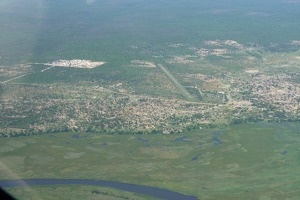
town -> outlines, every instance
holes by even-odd
[[[187,56],[177,56],[168,60],[166,66],[145,60],[132,60],[128,66],[129,70],[153,70],[151,71],[144,71],[147,76],[138,83],[131,80],[125,81],[111,79],[109,74],[104,74],[109,78],[109,82],[101,84],[90,81],[77,81],[77,83],[51,83],[35,84],[14,82],[16,77],[21,79],[31,73],[35,77],[39,76],[29,65],[21,64],[11,68],[3,67],[1,73],[12,81],[3,83],[0,88],[1,94],[1,124],[0,133],[4,136],[12,136],[38,134],[54,132],[90,132],[116,134],[169,134],[185,132],[191,130],[251,122],[266,121],[264,122],[298,121],[300,117],[300,74],[296,69],[300,67],[300,61],[295,53],[282,55],[265,52],[258,56],[253,53],[263,50],[241,45],[234,41],[228,40],[224,41],[210,41],[204,42],[205,52],[203,47],[194,49],[195,55]],[[96,62],[74,59],[76,60],[60,60],[44,64],[47,68],[42,69],[39,73],[46,73],[52,70],[47,67],[92,68],[105,64],[105,62]],[[221,64],[225,66],[240,65],[240,68],[233,70],[220,70],[217,65]],[[202,63],[212,66],[209,74],[200,73]],[[170,66],[180,67],[184,65],[187,73],[177,73],[175,68]],[[228,58],[228,51],[232,56],[237,55],[246,59]],[[148,82],[154,81],[161,86],[156,89]],[[200,68],[198,73],[188,72],[196,67]],[[184,48],[180,45],[171,45],[171,48]],[[212,56],[214,56],[214,60],[206,60]],[[15,69],[20,67],[20,73]],[[218,63],[212,65],[216,59]],[[226,49],[221,52],[217,49]],[[157,76],[162,77],[158,81]]]

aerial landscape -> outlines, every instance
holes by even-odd
[[[70,199],[170,199],[233,200],[237,199],[280,200],[295,200],[299,198],[300,175],[300,0],[242,0],[188,0],[184,3],[178,0],[115,0],[31,0],[25,3],[20,0],[3,0],[0,4],[0,137],[0,186],[19,199],[65,199],[64,193],[68,193]],[[106,181],[116,184],[129,184],[121,187],[117,186],[88,184],[50,184],[56,179]],[[34,184],[30,187],[8,187],[5,181],[20,180],[48,180],[48,184]],[[139,191],[127,188],[131,184],[146,187]]]

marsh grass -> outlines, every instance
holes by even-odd
[[[280,194],[282,199],[293,198],[299,194],[297,187],[300,181],[295,175],[299,169],[298,148],[300,141],[298,127],[299,123],[265,124],[254,124],[231,126],[226,128],[197,131],[186,133],[184,139],[181,139],[183,135],[107,135],[84,133],[75,136],[71,133],[64,133],[25,137],[11,138],[2,138],[0,142],[0,149],[14,146],[14,150],[6,151],[1,153],[1,179],[28,178],[73,178],[109,180],[140,184],[159,187],[197,196],[202,199],[246,199],[267,197],[273,198]],[[21,142],[27,145],[15,145]]]

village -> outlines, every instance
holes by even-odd
[[[170,134],[221,126],[251,122],[267,122],[298,121],[300,117],[300,73],[296,70],[300,65],[297,53],[275,55],[259,49],[244,46],[232,40],[219,41],[204,41],[205,48],[194,48],[195,55],[171,56],[167,61],[168,67],[146,60],[131,60],[128,69],[136,71],[143,70],[150,70],[154,77],[149,76],[145,83],[138,84],[132,80],[125,80],[114,79],[114,71],[103,75],[108,77],[108,83],[100,84],[93,81],[77,81],[77,83],[22,84],[14,83],[16,79],[31,74],[38,77],[39,73],[33,73],[30,65],[21,64],[13,67],[2,67],[1,72],[8,80],[3,82],[0,89],[1,93],[1,122],[0,135],[11,136],[38,134],[53,132],[90,132],[116,134]],[[82,68],[91,69],[102,65],[106,62],[75,59],[73,60],[59,60],[43,64],[48,68],[41,68],[40,73],[46,74],[52,67]],[[235,70],[225,70],[220,66],[210,64],[211,68],[208,74],[192,72],[196,65],[201,72],[201,64],[212,58],[218,60],[222,59],[220,64],[237,65],[242,66]],[[174,65],[179,67],[184,66],[186,69],[185,73],[178,73],[172,68]],[[157,88],[149,87],[151,80],[162,85]],[[238,54],[242,59],[229,58],[229,52],[233,55]],[[250,55],[261,50],[261,55],[256,57]],[[183,48],[180,44],[169,47],[172,48]],[[157,75],[164,78],[156,79]],[[20,72],[17,72],[16,68],[20,68]],[[142,85],[142,89],[136,90]]]
[[[97,86],[92,87],[66,86],[39,86],[19,88],[20,93],[31,93],[30,98],[23,94],[17,99],[8,99],[2,98],[2,114],[1,123],[5,125],[0,130],[2,134],[11,135],[74,131],[119,134],[138,133],[142,134],[155,133],[167,134],[180,133],[189,130],[207,128],[217,126],[225,126],[231,124],[261,121],[293,121],[299,119],[300,111],[299,105],[300,99],[300,88],[297,84],[287,81],[294,79],[299,74],[283,74],[276,76],[270,76],[259,73],[244,74],[245,77],[232,80],[232,85],[224,94],[229,97],[227,103],[217,104],[210,104],[198,102],[188,102],[184,100],[176,99],[155,98],[145,95],[132,95]],[[32,120],[27,127],[19,123],[18,127],[11,128],[9,124],[18,124],[14,121],[29,121]]]

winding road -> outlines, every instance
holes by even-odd
[[[109,187],[122,190],[131,192],[138,193],[154,197],[169,200],[200,200],[194,196],[185,195],[180,193],[164,189],[157,188],[149,186],[138,185],[134,184],[117,182],[97,180],[79,179],[25,179],[23,180],[0,180],[0,188],[7,188],[21,186],[30,186],[53,185],[83,185],[100,186]]]

